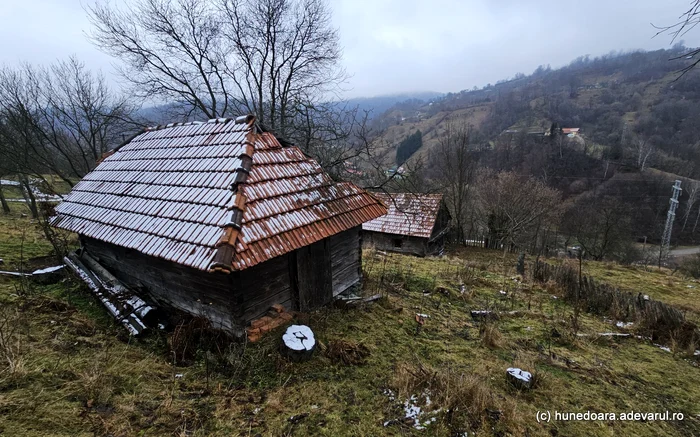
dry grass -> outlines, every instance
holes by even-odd
[[[431,400],[427,406],[429,410],[442,412],[444,424],[454,432],[477,431],[486,426],[491,426],[493,430],[513,429],[513,417],[514,409],[512,403],[505,401],[503,397],[494,392],[484,380],[470,372],[448,368],[437,369],[418,361],[418,364],[400,363],[396,368],[390,384],[396,391],[399,400],[408,399],[412,396]]]
[[[0,378],[6,375],[14,376],[22,372],[24,368],[24,363],[22,349],[22,338],[20,334],[22,323],[19,312],[14,306],[5,305],[0,307]]]
[[[697,372],[698,358],[690,358],[686,349],[670,354],[647,341],[633,338],[599,337],[597,333],[617,330],[610,320],[582,311],[577,330],[586,337],[573,336],[572,308],[555,288],[548,290],[538,284],[513,284],[507,271],[508,299],[499,295],[504,283],[500,252],[460,250],[456,255],[422,259],[392,254],[365,256],[365,294],[382,293],[382,300],[355,308],[329,308],[310,314],[307,320],[320,342],[339,350],[333,354],[317,354],[306,363],[290,363],[278,357],[279,336],[275,332],[255,344],[220,344],[197,339],[201,329],[181,329],[178,341],[160,333],[138,340],[127,338],[92,296],[73,282],[37,286],[33,297],[17,297],[14,281],[0,279],[0,307],[19,319],[21,369],[10,376],[5,363],[0,378],[0,434],[16,436],[55,435],[64,436],[111,435],[259,436],[301,435],[364,436],[392,435],[449,437],[463,431],[478,436],[624,435],[651,436],[700,435],[700,424],[696,419],[700,386],[688,383]],[[536,410],[564,411],[681,411],[688,417],[684,422],[610,423],[568,422],[543,424],[535,420]],[[386,421],[403,418],[403,400],[413,395],[421,397],[422,406],[436,418],[424,431],[405,423],[384,427]],[[533,390],[515,390],[505,378],[506,367],[520,367],[533,373],[537,382]],[[470,310],[495,310],[504,315],[481,335],[480,324],[470,318]],[[429,314],[421,331],[416,331],[415,313]],[[382,390],[389,386],[401,393],[391,402]],[[637,282],[644,283],[643,272],[615,270],[617,275],[641,275]],[[29,246],[36,255],[47,255],[48,246]],[[424,390],[430,390],[431,406],[425,405]],[[6,242],[16,237],[0,235],[0,248]],[[357,358],[362,344],[371,354]],[[677,278],[673,290],[685,284]],[[174,365],[173,349],[180,358]],[[553,328],[561,335],[552,337]]]
[[[495,323],[485,323],[480,326],[480,332],[481,344],[486,347],[494,349],[501,348],[503,345],[503,337],[498,327]]]
[[[323,354],[330,359],[332,363],[336,364],[351,365],[358,365],[365,364],[367,359],[370,355],[370,351],[368,347],[362,343],[344,340],[330,340],[327,347]]]

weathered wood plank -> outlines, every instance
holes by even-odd
[[[349,288],[361,282],[361,228],[359,226],[339,234],[330,237],[331,255],[332,280],[333,296],[336,296],[345,291]]]
[[[331,301],[333,296],[330,251],[330,247],[328,239],[324,239],[313,244],[296,250],[297,278],[297,285],[299,304],[300,310],[305,311],[322,306]]]
[[[83,247],[121,281],[131,288],[144,288],[151,299],[161,306],[167,306],[209,319],[214,327],[235,333],[242,330],[243,323],[235,317],[236,313],[233,284],[229,275],[211,274],[144,255],[138,252],[83,237]]]
[[[246,302],[245,311],[243,317],[248,323],[267,314],[273,304],[280,304],[285,307],[286,310],[292,310],[291,303],[292,303],[291,294],[287,291],[283,291],[275,295],[266,296],[262,299],[254,302]]]
[[[362,233],[364,239],[363,243],[365,247],[370,248],[372,247],[380,250],[417,255],[418,256],[426,256],[428,239],[424,238],[413,237],[398,235],[366,231]]]

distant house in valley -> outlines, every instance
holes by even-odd
[[[530,136],[548,136],[550,132],[545,130],[539,129],[529,130],[517,129],[507,129],[502,132],[501,135],[517,135],[524,134]]]
[[[561,130],[563,135],[566,135],[575,136],[579,134],[580,128],[562,128]]]
[[[362,224],[363,234],[363,246],[368,247],[374,247],[378,249],[424,256],[438,254],[444,251],[445,237],[448,230],[451,218],[441,194],[385,193],[374,193],[388,208],[387,214]]]
[[[131,289],[139,290],[159,307],[169,307],[207,318],[213,326],[242,336],[248,323],[265,315],[272,306],[303,311],[328,303],[336,296],[361,284],[361,224],[386,214],[387,210],[378,199],[351,183],[334,182],[317,163],[296,147],[284,145],[271,133],[263,130],[252,115],[234,119],[220,119],[150,128],[118,148],[78,183],[57,209],[51,225],[78,233],[82,251]]]
[[[391,167],[385,172],[386,176],[391,177],[398,179],[400,179],[404,177],[406,173],[406,170],[404,166],[399,166],[395,165]]]

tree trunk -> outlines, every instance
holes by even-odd
[[[35,196],[29,183],[28,178],[24,175],[20,176],[20,180],[23,196],[31,213],[33,219],[38,219],[39,217],[38,210]]]
[[[5,214],[9,214],[11,211],[9,206],[5,198],[1,182],[0,184],[0,202],[2,205],[2,209]]]
[[[296,362],[306,361],[311,358],[316,348],[316,343],[314,335],[312,331],[308,326],[302,325],[290,325],[287,329],[282,338],[282,342],[280,345],[280,353],[291,361]]]

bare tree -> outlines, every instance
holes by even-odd
[[[46,102],[46,110],[40,112],[41,117],[52,133],[52,144],[59,148],[59,137],[65,145],[70,144],[69,148],[80,154],[81,162],[72,176],[81,176],[93,168],[102,155],[115,146],[125,132],[134,131],[139,125],[132,117],[134,107],[125,96],[118,96],[111,92],[103,75],[88,71],[82,62],[71,56],[67,61],[60,61],[43,72],[42,95]]]
[[[222,22],[211,1],[204,0],[137,0],[120,9],[105,2],[99,2],[87,7],[88,16],[93,26],[90,36],[95,45],[104,52],[122,61],[123,65],[118,66],[120,75],[132,86],[133,95],[154,101],[180,104],[185,105],[187,115],[197,112],[208,118],[218,118],[228,113],[236,103],[229,88],[231,84],[227,65],[227,57],[222,40]]]
[[[679,40],[686,34],[695,28],[700,22],[700,0],[692,0],[688,9],[679,16],[679,21],[673,24],[660,26],[653,25],[658,31],[655,36],[664,33],[670,35],[672,44]],[[678,56],[671,59],[694,59],[692,62],[681,70],[681,76],[692,69],[700,63],[700,57],[695,59],[696,55],[700,55],[700,48],[696,48],[685,52]]]
[[[700,189],[700,183],[696,182],[692,182],[688,191],[689,197],[686,203],[685,208],[683,215],[683,224],[681,232],[685,230],[691,211],[698,199],[698,193]]]
[[[227,47],[234,56],[228,62],[232,80],[236,87],[236,94],[243,102],[245,107],[282,136],[292,138],[300,136],[295,132],[295,119],[300,118],[303,123],[319,102],[329,97],[328,93],[336,90],[347,76],[340,66],[341,54],[338,31],[331,27],[331,13],[324,0],[220,0],[220,8],[225,18],[223,30]]]
[[[351,108],[333,104],[328,105],[319,105],[313,108],[300,108],[295,121],[296,136],[287,139],[291,140],[307,154],[314,157],[324,169],[334,177],[340,179],[347,176],[346,171],[347,164],[351,162],[356,165],[361,165],[374,158],[376,146],[368,125],[370,112],[359,111],[357,107]]]
[[[40,178],[46,173],[53,173],[70,185],[90,171],[104,152],[115,146],[124,130],[136,128],[130,118],[131,109],[125,98],[117,97],[110,92],[103,77],[87,71],[81,62],[73,58],[67,61],[59,62],[48,68],[36,68],[26,64],[18,69],[3,68],[0,72],[0,139],[6,159],[5,172]]]
[[[489,231],[489,238],[502,244],[505,252],[509,246],[524,246],[536,239],[538,229],[557,222],[560,212],[561,196],[557,190],[549,187],[542,182],[532,177],[524,177],[511,172],[492,173],[485,171],[478,175],[477,200],[476,205],[481,225]]]
[[[472,183],[476,169],[476,163],[471,147],[473,128],[464,124],[459,125],[449,122],[439,138],[433,156],[438,184],[445,197],[446,202],[455,222],[456,238],[463,245],[465,241],[467,224],[471,222],[470,217],[473,210],[470,206],[471,196],[474,188]]]
[[[596,260],[601,260],[607,257],[613,257],[624,260],[631,245],[631,230],[630,211],[627,205],[612,197],[597,197],[590,195],[586,195],[575,202],[565,213],[563,221],[563,231],[575,238],[578,243],[587,255]]]
[[[644,171],[648,163],[649,159],[653,156],[654,150],[653,142],[646,138],[639,136],[631,138],[631,143],[632,147],[635,152],[636,164],[640,171]]]
[[[12,211],[11,210],[7,201],[4,194],[1,181],[0,182],[0,202],[4,214],[8,214]]]
[[[101,1],[87,9],[94,28],[90,36],[98,48],[122,61],[121,75],[133,85],[134,92],[144,98],[185,104],[188,116],[194,112],[212,118],[246,112],[255,114],[260,122],[281,136],[296,140],[309,132],[305,123],[308,116],[346,77],[340,65],[341,54],[337,30],[332,28],[329,7],[321,0],[180,0],[136,0],[133,5],[118,8]]]

